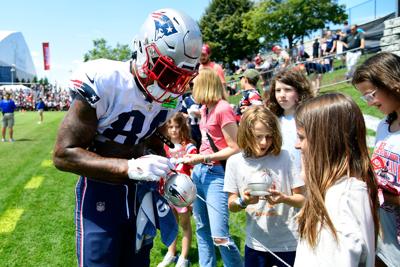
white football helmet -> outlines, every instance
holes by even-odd
[[[196,187],[190,177],[184,174],[180,173],[172,173],[167,179],[164,186],[164,198],[171,204],[177,207],[186,207],[192,204],[196,197],[197,192]]]
[[[136,60],[134,60],[134,72],[139,81],[148,95],[157,102],[161,102],[178,97],[184,93],[186,89],[186,85],[196,76],[201,52],[202,42],[201,32],[197,23],[191,18],[185,14],[172,9],[161,9],[150,14],[143,25],[139,33],[135,38],[133,42],[133,48],[136,54]]]

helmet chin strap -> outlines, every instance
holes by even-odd
[[[135,51],[134,54],[132,56],[132,60],[130,62],[130,71],[134,77],[136,83],[139,89],[143,94],[145,96],[146,100],[147,101],[151,103],[153,101],[152,97],[148,95],[144,88],[144,86],[141,81],[142,80],[138,78],[137,72],[134,63],[133,65],[133,60],[137,59],[136,58],[136,53]],[[134,56],[135,54],[135,57],[133,57]]]

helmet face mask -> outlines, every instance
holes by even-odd
[[[186,86],[197,74],[197,69],[201,51],[202,42],[200,30],[196,22],[186,15],[175,10],[169,9],[165,9],[156,11],[150,14],[143,26],[140,33],[134,40],[134,49],[137,55],[134,64],[134,70],[136,75],[147,94],[157,102],[164,102],[169,99],[178,97],[184,93]]]
[[[154,43],[146,47],[146,52],[149,60],[147,64],[144,65],[144,71],[148,78],[157,81],[158,86],[166,91],[171,93],[180,95],[185,92],[185,86],[197,75],[197,71],[191,71],[181,68],[177,67],[172,59],[167,56],[161,55]]]

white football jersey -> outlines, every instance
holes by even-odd
[[[167,103],[160,103],[146,99],[146,93],[142,92],[135,80],[134,76],[130,71],[130,62],[123,62],[104,59],[99,59],[84,63],[72,76],[71,81],[70,89],[75,92],[83,96],[92,107],[96,109],[98,121],[97,131],[99,135],[95,138],[100,141],[111,140],[123,144],[133,145],[139,143],[152,134],[158,127],[162,125],[175,113],[180,110],[181,106],[182,98],[180,97]]]

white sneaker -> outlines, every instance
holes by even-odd
[[[176,262],[176,256],[173,255],[168,252],[167,253],[164,257],[163,261],[158,264],[157,267],[164,267],[168,266],[168,265]]]
[[[188,267],[190,264],[189,260],[182,257],[179,257],[177,262],[175,266],[176,267]]]
[[[9,142],[14,142],[15,140],[11,138],[10,137]]]
[[[6,142],[7,141],[3,138],[2,137],[2,142]]]

